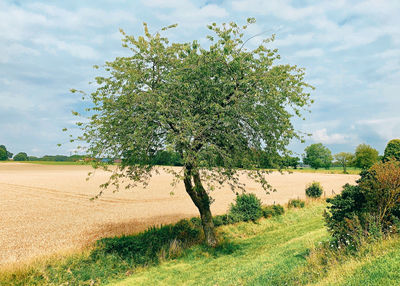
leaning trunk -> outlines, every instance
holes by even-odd
[[[209,206],[202,209],[199,208],[200,216],[201,214],[202,225],[205,237],[205,241],[207,245],[214,247],[216,246],[217,242],[212,216],[210,209],[210,207]]]
[[[198,209],[200,214],[203,229],[205,237],[205,241],[208,246],[215,247],[217,244],[217,240],[216,236],[210,208],[210,199],[201,182],[198,172],[192,172],[191,168],[186,166],[185,171],[184,180],[186,192],[187,192]],[[193,178],[194,186],[192,180]]]

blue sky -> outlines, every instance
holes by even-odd
[[[321,142],[329,147],[333,153],[344,151],[352,152],[359,143],[370,144],[382,153],[388,140],[400,137],[400,0],[343,1],[236,0],[232,1],[212,0],[206,1],[160,0],[126,1],[122,0],[72,1],[0,1],[0,143],[6,145],[11,152],[25,151],[30,155],[41,156],[47,154],[69,154],[77,146],[67,143],[58,148],[56,144],[68,142],[68,136],[60,130],[65,127],[71,128],[76,119],[70,111],[81,108],[80,96],[70,94],[69,90],[73,88],[91,91],[94,87],[87,84],[99,73],[91,67],[127,54],[127,50],[122,48],[119,27],[129,34],[138,35],[142,33],[142,22],[147,22],[154,31],[168,24],[178,23],[178,28],[172,30],[166,35],[173,41],[190,41],[196,39],[205,44],[206,25],[212,22],[231,22],[244,23],[246,18],[255,17],[258,22],[249,29],[249,36],[264,32],[263,36],[254,37],[248,45],[253,46],[272,33],[276,34],[276,40],[270,45],[278,48],[283,62],[306,68],[306,81],[315,86],[312,96],[315,101],[305,121],[295,120],[295,126],[301,131],[314,134],[303,145],[298,142],[291,143],[291,149],[299,153],[303,152],[305,146],[315,142]]]

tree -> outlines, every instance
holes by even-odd
[[[4,145],[0,145],[0,149],[2,149],[6,152],[6,156],[5,159],[0,159],[1,160],[7,160],[8,158],[12,158],[13,154],[14,153],[9,152]]]
[[[340,164],[343,168],[343,172],[346,173],[347,173],[347,169],[346,169],[349,164],[353,161],[354,157],[355,156],[351,153],[345,152],[341,152],[339,153],[334,155],[336,161],[340,163]]]
[[[21,152],[17,154],[13,157],[14,161],[28,161],[29,159],[28,160],[28,155],[25,153],[23,152]]]
[[[391,159],[394,159],[400,161],[400,139],[394,139],[390,141],[389,141],[386,147],[384,152],[383,161],[387,161]]]
[[[245,189],[238,176],[244,172],[267,190],[272,187],[265,181],[266,170],[253,170],[258,162],[257,151],[285,151],[290,140],[299,137],[290,120],[292,116],[299,116],[311,104],[310,95],[304,90],[310,87],[304,80],[304,70],[294,66],[273,64],[279,57],[276,50],[267,49],[266,45],[271,39],[266,40],[254,50],[248,50],[245,46],[244,33],[248,24],[254,23],[254,19],[249,19],[243,28],[234,23],[219,26],[214,23],[207,27],[215,34],[208,37],[210,44],[208,48],[204,48],[196,41],[189,43],[169,43],[168,39],[161,36],[161,32],[176,25],[169,26],[151,34],[144,23],[144,36],[135,37],[124,34],[123,45],[131,50],[131,56],[117,58],[104,66],[107,75],[97,77],[96,82],[99,87],[88,96],[95,106],[88,109],[91,113],[86,123],[79,123],[84,133],[76,139],[87,143],[89,156],[95,158],[122,158],[121,164],[115,167],[109,181],[101,186],[106,187],[112,185],[119,186],[121,179],[126,177],[130,179],[127,188],[142,184],[146,185],[154,168],[153,157],[167,146],[179,155],[183,168],[165,168],[179,180],[183,180],[186,191],[199,211],[207,245],[215,246],[217,242],[210,207],[212,200],[210,192],[226,183],[234,189]],[[238,170],[235,166],[240,157],[244,167],[251,170]]]
[[[281,158],[281,163],[282,167],[286,167],[285,168],[289,167],[293,167],[294,169],[298,169],[297,168],[300,163],[300,159],[301,158],[288,155],[286,155]]]
[[[8,159],[7,155],[7,151],[3,148],[0,147],[0,161],[3,161]]]
[[[390,214],[392,209],[399,206],[400,198],[400,162],[395,160],[388,160],[390,161],[376,163],[370,168],[369,172],[371,173],[370,178],[360,183],[360,186],[363,190],[367,199],[367,201],[370,205],[370,208],[374,209],[381,224],[389,212]]]
[[[372,165],[378,161],[378,151],[370,146],[370,145],[365,144],[361,144],[356,147],[354,162],[355,166],[363,169],[367,169],[371,167]]]
[[[317,144],[312,144],[309,146],[305,148],[305,157],[303,158],[303,162],[308,165],[315,169],[322,168],[320,167],[326,168],[330,168],[333,157],[332,159],[331,151],[321,143],[315,143]]]

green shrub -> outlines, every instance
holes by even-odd
[[[282,215],[284,212],[284,208],[280,205],[269,205],[271,206],[267,206],[263,207],[263,215],[265,218],[269,218],[275,216]]]
[[[253,194],[243,194],[237,196],[235,200],[235,204],[231,204],[231,207],[229,213],[229,218],[232,222],[243,221],[248,221],[250,220],[255,221],[260,218],[263,214],[261,205],[261,201]]]
[[[388,162],[375,164],[371,169],[360,173],[361,178],[357,181],[358,185],[354,186],[346,184],[343,189],[342,193],[327,201],[330,205],[328,208],[329,211],[324,214],[327,227],[335,242],[339,245],[351,246],[356,249],[360,246],[361,241],[366,240],[373,240],[381,238],[384,234],[390,234],[399,231],[400,209],[400,162],[393,160],[386,161]]]
[[[162,252],[168,253],[170,249],[171,245],[178,244],[185,246],[188,246],[200,241],[200,236],[201,230],[195,226],[188,220],[182,220],[174,225],[168,225],[160,227],[152,227],[141,233],[134,235],[100,239],[97,243],[97,247],[92,253],[92,258],[94,259],[105,254],[115,254],[127,261],[136,265],[144,265],[157,263]]]
[[[202,222],[200,218],[198,217],[192,217],[190,220],[190,221],[193,225],[193,226],[197,228],[201,228],[202,226]]]
[[[304,208],[305,204],[305,202],[299,199],[293,199],[289,200],[288,204],[288,208]]]
[[[217,215],[213,217],[213,222],[215,227],[221,226],[222,225],[226,225],[230,223],[230,222],[229,218],[227,214],[223,214],[225,215]]]
[[[323,189],[319,182],[313,182],[312,184],[308,185],[305,191],[307,197],[316,198],[322,197],[321,196],[323,192]]]
[[[279,205],[273,205],[273,209],[274,209],[276,215],[283,215],[285,211],[283,207],[284,206],[282,206],[278,204]]]

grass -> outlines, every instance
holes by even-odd
[[[308,259],[307,265],[299,268],[298,276],[300,285],[381,285],[386,286],[395,285],[399,285],[400,279],[400,239],[398,236],[387,239],[378,241],[374,243],[364,245],[357,254],[350,255],[342,253],[336,254],[335,259],[329,259],[324,263],[316,262],[315,256],[311,255]]]
[[[92,163],[81,162],[75,161],[77,162],[65,161],[25,161],[21,163],[25,163],[37,164],[46,165],[89,165]]]
[[[84,162],[80,162],[76,161],[77,162],[67,161],[19,161],[8,160],[4,161],[0,161],[0,163],[28,163],[32,164],[51,165],[89,165],[92,163],[88,162],[89,163]]]
[[[295,172],[310,173],[316,173],[335,174],[344,174],[343,172],[343,168],[341,167],[332,167],[329,169],[319,169],[305,168],[291,169],[289,170]],[[351,174],[358,175],[361,171],[361,169],[353,167],[347,167],[347,174]]]
[[[312,203],[309,207],[300,210],[296,209],[289,210],[284,216],[261,220],[258,224],[248,223],[240,223],[236,225],[219,227],[219,236],[224,238],[224,242],[215,250],[209,250],[200,245],[185,251],[182,257],[174,260],[165,262],[157,266],[144,269],[137,269],[132,277],[122,281],[113,283],[112,285],[283,285],[291,281],[296,268],[306,264],[306,256],[310,247],[321,240],[327,239],[328,235],[323,226],[322,214],[325,204],[319,203]]]

